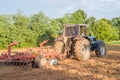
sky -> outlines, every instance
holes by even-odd
[[[0,0],[0,14],[16,14],[18,9],[22,11],[23,11],[24,16],[25,15],[29,15],[28,16],[39,13],[40,11],[44,12],[45,15],[50,17],[51,18],[55,18],[62,17],[67,13],[71,13],[79,9],[81,9],[85,11],[87,13],[88,17],[91,16],[95,16],[97,19],[104,18],[110,19],[114,17],[119,17],[120,15],[120,0]]]

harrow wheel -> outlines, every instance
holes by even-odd
[[[78,60],[85,60],[89,59],[90,55],[90,43],[87,39],[83,38],[81,39],[76,41],[74,49],[75,55]]]
[[[35,66],[38,68],[42,67],[46,64],[47,60],[45,56],[41,55],[38,55],[35,59]]]

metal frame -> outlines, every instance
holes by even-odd
[[[31,51],[30,53],[26,52],[19,53],[12,55],[11,54],[11,47],[17,44],[18,44],[18,42],[14,42],[8,45],[8,52],[1,55],[0,58],[0,64],[3,63],[11,63],[9,64],[14,63],[18,63],[16,64],[21,63],[32,63],[35,58],[36,58],[35,53],[34,55]],[[60,53],[54,52],[55,51],[51,52],[50,51],[50,47],[48,46],[49,47],[44,47],[44,45],[49,41],[46,40],[44,41],[41,43],[40,42],[39,50],[39,54],[37,55],[42,55],[46,57],[48,60],[51,59],[56,59],[54,58],[58,59],[61,59],[62,58]],[[47,49],[47,52],[44,52],[43,49]]]

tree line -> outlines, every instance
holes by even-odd
[[[78,10],[72,13],[68,13],[64,15],[64,16],[60,18],[56,18],[54,19],[47,16],[42,12],[40,12],[36,14],[29,16],[23,15],[21,11],[19,11],[15,14],[6,14],[0,15],[0,49],[6,48],[8,44],[12,42],[17,41],[20,43],[14,47],[20,48],[29,47],[33,47],[38,46],[40,42],[44,40],[49,39],[49,44],[52,44],[57,36],[58,36],[61,31],[62,31],[64,24],[87,24],[87,33],[91,33],[92,35],[97,37],[97,39],[101,39],[106,41],[119,40],[120,38],[120,17],[117,17],[113,18],[110,20],[104,18],[97,20],[96,19],[94,16],[88,17],[89,16],[85,13],[86,12],[82,10]]]

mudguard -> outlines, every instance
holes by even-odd
[[[94,46],[93,44],[95,52],[97,57],[105,57],[106,53],[106,49],[105,44],[102,40],[97,40],[99,41],[95,41]]]
[[[100,48],[101,43],[103,43],[103,41],[102,40],[98,40],[96,41],[92,44],[93,50],[99,50]]]

